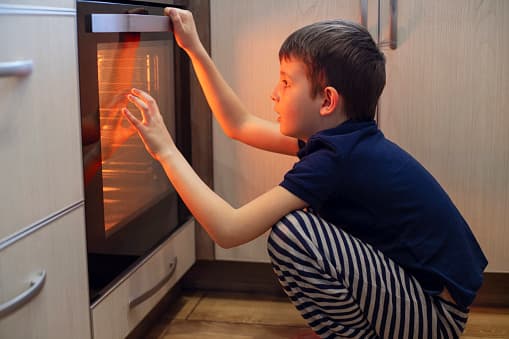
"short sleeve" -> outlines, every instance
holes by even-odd
[[[303,149],[306,146],[306,142],[300,139],[298,139],[298,147],[299,151]]]
[[[305,155],[295,164],[291,170],[286,173],[283,180],[280,185],[310,205],[314,209],[319,210],[323,203],[328,200],[339,189],[340,161],[333,150],[325,148],[321,148]]]

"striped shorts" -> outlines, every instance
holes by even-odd
[[[384,338],[388,339],[403,338],[458,338],[464,329],[468,315],[468,311],[437,296],[431,296],[425,293],[417,280],[407,273],[391,259],[369,245],[348,234],[337,227],[310,213],[302,211],[294,211],[283,218],[273,227],[268,240],[268,250],[274,270],[284,290],[313,330],[322,338]]]

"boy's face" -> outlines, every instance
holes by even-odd
[[[274,89],[271,97],[274,102],[274,109],[279,116],[278,120],[280,124],[280,132],[284,135],[306,140],[312,135],[320,130],[319,126],[320,110],[323,100],[320,94],[315,98],[311,98],[311,83],[307,76],[307,70],[303,62],[297,59],[283,59],[280,64],[280,78],[278,83]]]

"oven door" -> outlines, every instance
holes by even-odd
[[[125,98],[133,86],[151,94],[157,101],[164,120],[179,148],[190,161],[189,87],[187,58],[175,45],[169,26],[169,18],[163,15],[163,7],[126,5],[81,1],[77,1],[79,67],[86,223],[90,284],[92,289],[100,290],[118,278],[120,274],[168,237],[179,225],[183,224],[189,215],[158,162],[151,158],[138,135],[121,113],[121,108],[127,106],[132,113],[139,111]]]

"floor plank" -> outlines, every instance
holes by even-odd
[[[287,298],[243,293],[205,292],[185,292],[174,304],[145,338],[150,339],[276,339],[286,338],[313,339],[317,338],[309,328]],[[509,339],[509,308],[487,308],[473,307],[462,339]]]
[[[269,338],[273,339],[294,338],[313,338],[311,331],[305,327],[300,328],[298,327],[274,326],[269,325],[247,324],[238,323],[234,324],[225,322],[205,321],[174,320],[169,325],[163,335],[158,339],[223,339],[227,338],[232,339],[265,339]]]
[[[461,339],[498,338],[502,338],[506,339],[509,338],[509,309],[503,308],[485,308],[475,307],[471,309],[466,328]]]
[[[222,322],[239,323],[257,324],[281,326],[295,326],[306,327],[307,325],[299,313],[288,300],[287,298],[281,298],[255,295],[224,293],[207,293],[189,316],[188,320],[196,320]]]

